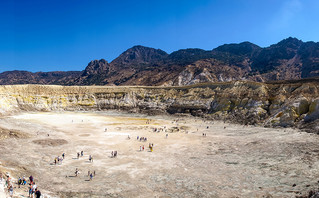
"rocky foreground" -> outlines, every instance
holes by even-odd
[[[246,82],[241,81],[221,83],[210,83],[179,87],[123,87],[91,86],[67,86],[45,85],[8,85],[0,87],[0,113],[6,115],[22,111],[59,111],[98,110],[117,109],[154,114],[179,114],[184,113],[213,119],[226,120],[236,123],[257,125],[269,127],[296,127],[310,132],[319,133],[319,84],[318,80],[303,80],[299,81],[268,83]]]

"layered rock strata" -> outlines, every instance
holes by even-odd
[[[0,86],[0,114],[7,115],[22,111],[65,111],[96,110],[119,109],[137,112],[156,113],[168,113],[172,114],[181,113],[209,118],[229,121],[244,124],[252,124],[270,127],[297,127],[312,132],[319,133],[319,82],[315,81],[303,82],[304,81],[285,82],[270,84],[253,82],[249,82],[235,81],[237,82],[197,84],[197,85],[178,87],[134,87],[80,86],[33,85],[12,85]]]

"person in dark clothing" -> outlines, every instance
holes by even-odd
[[[40,198],[41,197],[41,193],[37,188],[35,193],[36,197],[36,198]]]
[[[31,185],[33,182],[33,177],[32,174],[29,178]]]

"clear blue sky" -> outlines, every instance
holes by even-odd
[[[153,0],[133,0],[127,1],[101,0],[7,0],[0,2],[0,71],[15,70],[42,71],[52,71],[83,70],[90,60],[104,58],[110,62],[125,50],[135,45],[142,45],[161,49],[169,53],[182,48],[199,48],[210,50],[222,44],[249,41],[263,47],[268,46],[290,36],[299,38],[304,41],[319,41],[319,0]]]

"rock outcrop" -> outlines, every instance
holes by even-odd
[[[246,82],[240,81],[221,83],[210,83],[176,87],[117,87],[95,86],[67,86],[45,85],[9,85],[0,87],[0,111],[2,115],[23,111],[54,111],[95,110],[118,109],[137,112],[156,113],[184,113],[213,119],[226,120],[233,122],[244,124],[252,124],[261,125],[269,127],[297,127],[312,132],[319,133],[319,80],[309,81],[299,81],[275,83],[268,83]]]

